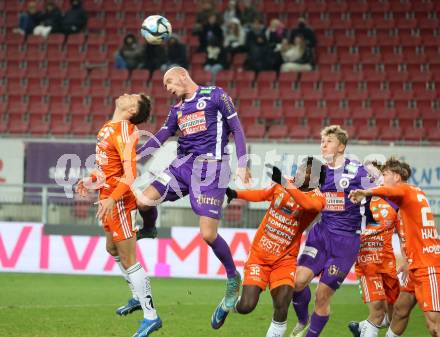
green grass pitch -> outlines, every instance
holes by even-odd
[[[130,297],[126,284],[122,277],[94,276],[75,276],[44,274],[26,274],[0,273],[0,337],[94,337],[131,336],[136,330],[142,315],[139,311],[122,318],[115,315],[114,310]],[[152,280],[153,294],[158,311],[163,321],[163,328],[150,336],[165,337],[249,336],[256,337],[265,336],[272,314],[271,300],[268,292],[264,293],[256,310],[248,315],[230,314],[224,326],[218,332],[210,328],[210,318],[215,307],[222,297],[224,289],[224,282],[212,280],[174,279],[156,279]],[[361,303],[357,286],[343,286],[337,293],[332,304],[332,315],[322,335],[324,337],[351,337],[346,324],[351,320],[360,320],[367,316],[367,307]],[[422,312],[417,308],[413,313],[405,336],[418,337],[428,337]],[[293,310],[289,310],[288,334],[296,321]],[[380,336],[384,336],[386,331],[382,330]]]

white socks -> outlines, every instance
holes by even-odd
[[[376,337],[378,336],[379,328],[380,327],[378,327],[370,322],[370,321],[367,320],[363,322],[361,330],[361,337]]]
[[[272,320],[271,324],[267,332],[266,337],[283,337],[287,329],[287,321],[283,322],[276,322]]]
[[[127,269],[128,278],[133,286],[135,292],[142,307],[144,314],[144,318],[152,320],[157,318],[157,314],[155,309],[151,292],[151,288],[149,279],[146,273],[138,261],[137,263]]]
[[[127,272],[123,266],[120,260],[120,257],[118,256],[114,256],[113,258],[118,265],[123,275],[123,276],[127,283],[132,293],[132,297],[137,300],[138,300],[138,298],[134,290],[134,288],[132,284],[129,279]]]
[[[384,318],[380,326],[380,328],[384,328],[389,327],[390,323],[390,321],[388,317],[388,314],[385,314]]]
[[[400,335],[395,334],[391,329],[391,327],[389,327],[386,334],[386,337],[400,337]]]

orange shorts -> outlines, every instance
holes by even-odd
[[[425,312],[431,311],[440,312],[440,291],[439,287],[440,283],[440,267],[427,267],[413,270],[410,271],[408,281],[402,290],[410,293],[414,293],[417,301],[421,310]]]
[[[266,264],[262,264],[256,259],[253,258],[251,253],[244,267],[244,276],[243,285],[254,285],[259,287],[264,291],[268,285],[270,290],[274,289],[282,285],[286,285],[294,287],[297,258],[290,255],[281,259],[275,263],[270,265]]]
[[[136,216],[137,208],[129,207],[131,208],[124,207],[124,201],[125,200],[121,199],[116,202],[116,205],[113,211],[112,217],[108,217],[102,224],[105,231],[112,234],[113,242],[121,241],[132,238],[138,230],[135,226],[134,220]]]
[[[368,303],[376,301],[387,301],[387,303],[394,304],[398,297],[400,292],[399,280],[396,275],[394,275],[387,273],[381,273],[374,275],[369,275],[357,274],[359,280],[361,291],[362,296],[364,303]]]

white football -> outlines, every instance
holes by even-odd
[[[164,17],[160,15],[150,15],[143,21],[141,29],[141,33],[148,43],[153,44],[162,44],[166,40],[170,38],[172,31],[172,27],[170,22]]]

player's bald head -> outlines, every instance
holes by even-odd
[[[188,71],[184,68],[179,66],[174,66],[176,67],[172,67],[165,72],[165,73],[163,78],[165,82],[168,77],[178,76],[189,77],[189,75]]]

